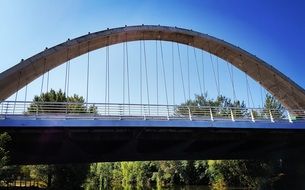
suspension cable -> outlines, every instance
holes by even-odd
[[[230,79],[233,93],[233,98],[235,102],[236,100],[236,94],[234,80],[233,66],[231,64],[231,68],[229,65],[228,61],[226,61],[227,67],[229,74]]]
[[[28,84],[26,83],[25,89],[24,102],[24,112],[26,112],[26,108],[27,94],[27,90]]]
[[[220,88],[220,84],[219,77],[220,79],[219,74],[219,59],[216,55],[216,70],[217,76],[218,90],[219,94],[221,94]]]
[[[65,83],[64,92],[66,96],[68,94],[66,93],[67,91],[66,92],[67,88],[67,78],[68,72],[67,74],[68,70],[68,53],[69,55],[68,51],[69,53],[69,48],[67,48],[67,55],[66,56],[67,60],[66,64],[65,77]]]
[[[109,46],[108,46],[107,50],[108,48],[107,55],[107,63],[108,67],[106,68],[108,68],[107,72],[108,70],[107,84],[108,88],[107,92],[109,93],[107,95],[108,99],[108,103],[107,101],[108,105],[108,113],[109,115],[109,110],[110,96],[110,66],[109,61],[110,63],[110,57]]]
[[[143,100],[142,95],[143,97],[142,92],[143,92],[142,87],[142,42],[140,39],[140,62],[139,66],[140,74],[140,81],[139,79],[140,83],[140,102],[141,106],[143,104]],[[141,108],[141,115],[142,113],[142,106]]]
[[[172,77],[173,91],[173,105],[175,105],[175,73],[174,70],[175,72],[175,68],[174,61],[175,61],[174,58],[174,45],[172,41]]]
[[[210,58],[212,66],[212,68],[214,76],[214,79],[216,86],[218,98],[220,95],[220,91],[218,81],[217,79],[215,70],[214,65],[213,59],[211,53],[210,54],[211,51],[209,43],[208,42],[209,52]]]
[[[249,97],[249,93],[248,82],[247,74],[245,71],[246,84],[247,98],[247,102],[248,108],[250,105]]]
[[[123,93],[122,91],[123,99],[123,106],[125,103],[125,42],[123,42],[123,66],[122,71],[123,71],[122,75],[123,75],[122,79],[124,80],[122,80],[123,86]],[[124,105],[123,107],[123,114],[124,112]]]
[[[254,103],[252,95],[251,88],[249,86],[248,78],[247,71],[245,71],[246,84],[247,92],[247,98],[248,106],[250,106],[249,94],[251,99],[252,105],[252,107],[254,107]],[[240,58],[242,62],[243,65],[244,63],[244,61],[242,56],[240,54]]]
[[[200,90],[202,96],[203,94],[201,82],[199,71],[199,69],[198,64],[196,51],[194,47],[193,46],[195,60],[197,73]]]
[[[69,92],[70,80],[70,73],[71,69],[70,71],[71,60],[69,58],[68,65],[68,71],[67,84],[67,98],[69,96]]]
[[[251,104],[252,102],[252,107],[254,107],[254,103],[252,95],[251,89],[249,85],[248,79],[247,72],[245,72],[246,78],[247,91],[248,105],[250,106],[249,100],[249,96],[250,94]]]
[[[127,35],[126,37],[126,46],[125,44],[126,52],[126,63],[127,79],[127,88],[128,100],[128,104],[130,104],[130,85],[129,80],[130,82],[129,77],[129,63],[128,52],[128,48]],[[130,111],[130,106],[129,108],[129,113]]]
[[[262,87],[263,89],[262,84],[262,78],[259,66],[258,65],[257,63],[257,68],[259,76],[259,80],[260,90],[261,106],[262,109],[264,106],[263,90]]]
[[[147,97],[148,105],[150,105],[149,90],[148,74],[147,69],[147,63],[146,54],[146,50],[145,41],[143,41],[144,58],[145,73],[146,79],[146,85]],[[149,108],[149,112],[150,114],[150,110]]]
[[[49,90],[49,69],[47,72],[47,87],[46,92],[50,91]]]
[[[163,72],[164,84],[165,90],[166,100],[167,106],[168,104],[168,99],[167,88],[166,77],[165,73],[164,60],[163,53],[162,42],[160,39],[160,43],[161,55],[161,59]]]
[[[26,84],[25,89],[25,93],[24,100],[26,103],[27,99],[27,92],[28,84]]]
[[[43,71],[42,80],[41,84],[41,88],[40,95],[42,95],[44,82],[44,78],[45,68],[46,62],[46,58],[44,58]]]
[[[188,80],[188,99],[190,100],[191,99],[190,96],[190,67],[189,52],[189,46],[187,46],[187,70],[188,76],[187,74]]]
[[[105,88],[105,105],[107,105],[107,108],[108,112],[107,112],[109,115],[109,89],[110,91],[109,82],[110,84],[109,79],[109,48],[108,43],[107,41],[106,54],[106,73]],[[106,112],[106,109],[105,110]]]
[[[86,92],[86,101],[88,104],[89,92],[89,75],[90,69],[89,71],[90,67],[90,54],[89,50],[90,42],[88,42],[87,53],[87,77]]]
[[[203,51],[201,51],[201,55],[202,69],[203,67],[202,73],[203,71],[203,78],[202,76],[203,80],[203,92],[206,93],[205,80],[205,73],[204,60]]]
[[[179,58],[180,72],[182,83],[183,90],[184,100],[186,103],[186,95],[184,81],[183,73],[182,68],[182,64],[180,50],[179,45],[180,44],[176,43],[177,44],[178,56]]]
[[[16,91],[14,104],[13,111],[13,115],[15,112],[16,102],[18,97],[18,93],[20,84],[21,72],[23,71],[20,71],[19,74],[17,86],[17,91]]]
[[[156,51],[156,96],[157,106],[159,103],[159,87],[158,72],[158,45],[157,41],[155,41]],[[157,108],[157,113],[158,111],[158,106]]]

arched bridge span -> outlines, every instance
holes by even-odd
[[[15,92],[23,87],[46,72],[60,65],[69,60],[91,51],[111,45],[128,41],[145,40],[156,40],[171,41],[195,47],[211,53],[227,61],[235,66],[257,81],[280,101],[287,109],[300,109],[305,107],[305,90],[299,86],[279,71],[262,60],[240,48],[229,43],[211,36],[190,30],[175,27],[146,25],[139,26],[128,26],[119,28],[109,29],[102,31],[85,35],[63,43],[43,51],[25,60],[23,60],[18,64],[0,74],[0,100],[4,100]]]

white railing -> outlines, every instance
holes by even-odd
[[[305,110],[282,110],[258,108],[219,107],[201,106],[189,106],[141,104],[117,104],[113,103],[109,104],[101,103],[86,103],[64,102],[46,102],[4,101],[0,103],[0,118],[3,119],[10,117],[19,116],[17,117],[60,119],[74,118],[83,119],[132,119],[155,120],[213,120],[225,120],[238,121],[240,120],[253,122],[260,121],[267,121],[271,122],[284,121],[295,122],[293,121],[305,120]]]

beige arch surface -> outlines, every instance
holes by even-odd
[[[262,60],[240,48],[224,41],[211,36],[190,30],[174,27],[150,25],[142,25],[138,26],[128,26],[119,28],[109,29],[100,32],[92,33],[70,40],[41,52],[21,62],[0,74],[0,100],[4,100],[20,89],[46,72],[64,63],[69,60],[91,51],[111,45],[128,41],[145,40],[156,40],[171,41],[192,46],[213,54],[227,61],[244,72],[258,82],[281,102],[287,109],[298,109],[305,108],[305,90],[276,69]]]

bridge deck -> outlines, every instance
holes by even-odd
[[[13,140],[10,145],[12,164],[34,164],[84,162],[111,161],[154,160],[185,159],[244,159],[248,158],[252,159],[257,158],[264,159],[297,157],[301,159],[305,159],[305,123],[300,121],[291,123],[287,122],[277,122],[273,123],[264,121],[260,122],[238,121],[234,122],[230,121],[172,121],[162,120],[158,121],[154,120],[85,120],[77,119],[55,120],[45,120],[41,119],[35,120],[24,119],[12,120],[9,118],[0,121],[0,129],[9,132]]]
[[[264,120],[258,120],[254,122],[247,120],[238,120],[233,122],[227,119],[217,120],[212,121],[207,119],[205,120],[167,120],[166,117],[157,119],[157,118],[143,120],[142,118],[131,118],[112,119],[111,117],[103,118],[98,118],[100,119],[90,117],[86,118],[82,117],[78,118],[73,117],[69,118],[57,117],[46,117],[12,116],[7,116],[0,121],[0,127],[3,128],[36,128],[36,127],[40,128],[69,127],[80,128],[85,127],[104,128],[109,127],[113,128],[118,127],[157,127],[161,128],[164,127],[183,128],[187,127],[194,128],[226,128],[249,129],[305,129],[305,121],[303,120],[295,121],[291,123],[285,120],[275,121],[277,122],[272,122]]]

